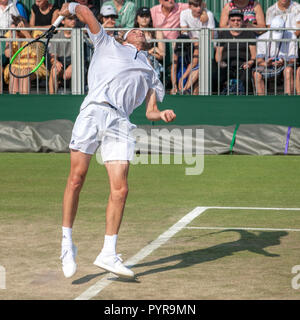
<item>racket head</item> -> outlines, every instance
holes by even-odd
[[[47,44],[40,40],[35,40],[28,43],[16,51],[10,60],[9,65],[9,70],[12,75],[17,78],[24,78],[28,77],[38,70],[43,63],[44,63],[47,50]],[[23,67],[20,67],[22,61]],[[28,60],[24,62],[24,58]],[[26,62],[28,67],[26,69]],[[15,65],[19,67],[14,68]]]

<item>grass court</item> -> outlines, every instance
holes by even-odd
[[[118,299],[180,299],[300,299],[300,289],[292,288],[293,267],[300,264],[300,210],[300,181],[299,176],[300,156],[245,156],[229,155],[205,156],[204,169],[202,175],[186,176],[185,171],[186,165],[131,165],[129,173],[129,194],[121,227],[117,249],[125,261],[149,245],[191,211],[198,207],[207,208],[186,225],[133,266],[138,281],[125,281],[109,278],[109,274],[92,264],[101,249],[104,235],[105,211],[109,190],[105,168],[93,158],[80,199],[79,208],[73,230],[73,239],[78,248],[77,273],[70,279],[64,278],[60,264],[61,220],[62,199],[69,168],[69,154],[25,153],[0,153],[0,265],[5,268],[6,289],[0,289],[0,299],[75,299],[104,278],[112,279],[106,287],[89,299],[103,300]]]

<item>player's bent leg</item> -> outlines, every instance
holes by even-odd
[[[61,256],[62,268],[64,275],[68,278],[74,275],[77,269],[76,259],[77,251],[77,247],[73,244],[72,239],[72,228],[76,214],[78,206],[79,196],[81,189],[83,185],[92,155],[86,154],[79,151],[71,150],[71,165],[70,172],[65,190],[63,204],[63,235],[61,251]]]
[[[79,195],[84,182],[92,155],[83,153],[75,150],[71,150],[71,154],[70,156],[71,160],[71,164],[70,171],[65,190],[64,194],[63,207],[63,226],[66,227],[72,228],[78,207]]]

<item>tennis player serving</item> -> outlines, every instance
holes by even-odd
[[[129,30],[123,37],[124,41],[122,45],[107,34],[88,7],[72,2],[63,4],[59,14],[65,16],[75,13],[79,20],[87,25],[89,36],[94,45],[94,53],[88,70],[88,83],[89,91],[80,108],[80,112],[74,125],[70,145],[70,171],[64,194],[62,230],[63,234],[61,255],[62,267],[65,277],[70,277],[75,274],[77,267],[75,259],[77,254],[77,249],[72,240],[72,229],[76,214],[79,200],[79,195],[84,182],[91,158],[100,145],[101,155],[108,174],[110,189],[110,193],[106,210],[106,224],[103,248],[93,264],[121,277],[134,278],[134,272],[123,264],[121,259],[116,252],[117,239],[128,192],[127,180],[129,167],[129,162],[134,156],[135,141],[131,132],[136,126],[129,122],[129,115],[146,100],[146,117],[152,121],[162,120],[169,123],[177,117],[172,110],[160,111],[157,106],[157,100],[162,102],[164,95],[164,88],[150,64],[143,50],[145,45],[145,36],[142,30],[136,29]]]

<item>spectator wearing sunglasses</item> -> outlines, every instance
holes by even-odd
[[[101,8],[100,13],[97,18],[98,18],[98,20],[104,28],[114,28],[116,25],[116,20],[118,17],[118,15],[114,7],[110,5],[103,5]],[[111,36],[116,37],[118,36],[118,31],[106,30],[107,34]]]
[[[242,11],[238,9],[236,9],[229,12],[229,31],[220,31],[219,36],[220,42],[216,45],[215,63],[213,66],[213,78],[217,79],[217,81],[213,81],[213,91],[217,91],[219,86],[220,90],[224,89],[223,94],[227,94],[230,90],[231,82],[235,84],[238,82],[239,94],[245,94],[245,90],[247,81],[251,80],[251,68],[255,65],[256,53],[256,43],[253,41],[256,37],[255,33],[249,29],[239,30],[233,30],[236,28],[242,28],[244,15]],[[226,42],[222,42],[222,39],[226,40],[235,39],[247,39],[249,42],[230,43]],[[236,81],[229,81],[234,80]]]

